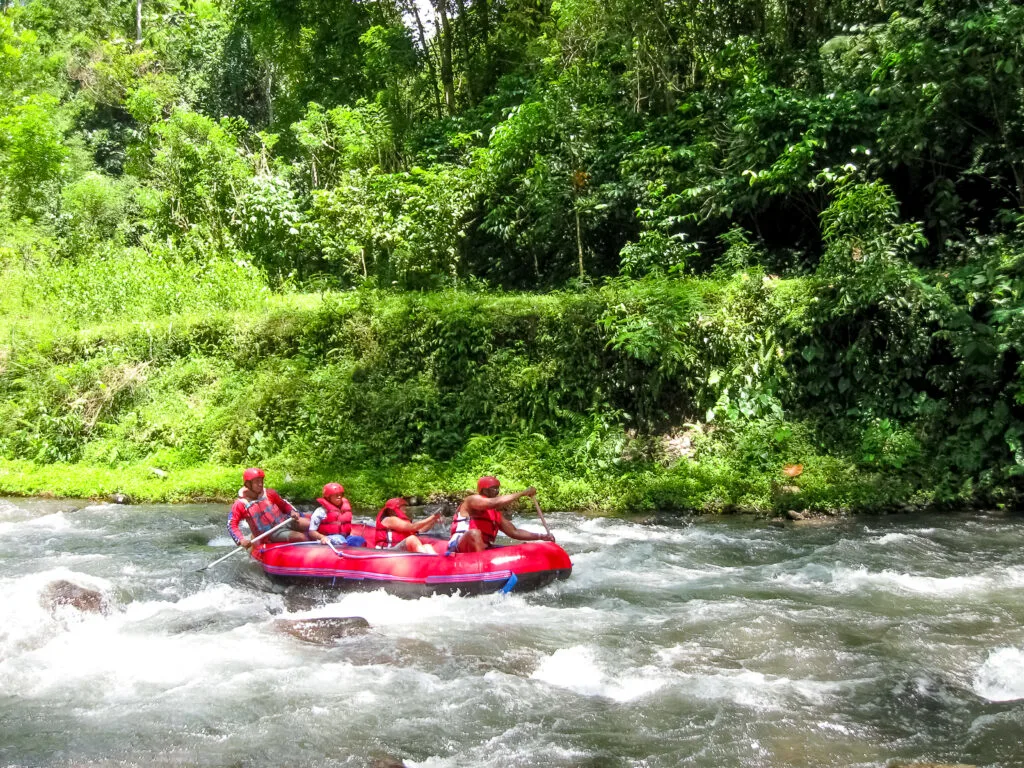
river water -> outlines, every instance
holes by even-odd
[[[226,508],[207,505],[130,507],[36,500],[0,500],[0,766],[344,766],[399,765],[428,768],[464,766],[885,766],[895,759],[997,766],[1024,766],[1024,518],[1000,514],[856,519],[828,526],[779,528],[740,519],[651,525],[550,513],[548,522],[575,562],[573,576],[534,593],[404,600],[380,592],[344,593],[273,585],[256,565],[239,556],[200,574],[195,570],[227,551]],[[371,630],[315,645],[277,630],[275,619],[362,615]],[[108,605],[105,615],[45,605],[47,586],[61,579],[99,591]]]

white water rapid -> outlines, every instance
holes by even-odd
[[[1024,518],[1007,514],[867,518],[823,526],[778,528],[746,519],[655,524],[550,513],[547,521],[574,561],[573,577],[533,593],[405,600],[378,592],[346,593],[276,585],[242,555],[201,574],[195,570],[227,552],[226,508],[208,505],[131,507],[42,500],[0,500],[0,766],[408,766],[412,768],[555,766],[595,768],[885,766],[894,760],[1024,767]],[[315,645],[279,630],[278,619],[361,615],[371,628]],[[63,581],[100,593],[100,611],[53,604],[52,584]],[[534,519],[515,522],[539,531]]]

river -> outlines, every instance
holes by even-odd
[[[0,500],[0,766],[343,766],[398,765],[427,768],[475,766],[644,766],[885,766],[895,759],[995,766],[1024,766],[1024,518],[1002,513],[852,519],[825,526],[775,527],[751,520],[722,519],[656,524],[551,513],[548,522],[575,562],[572,578],[528,594],[400,599],[381,592],[345,593],[273,585],[255,564],[238,555],[201,574],[196,570],[227,551],[226,506],[121,506],[40,500]],[[275,619],[362,615],[372,628],[321,645],[277,631]],[[100,591],[107,605],[105,614],[46,606],[46,587],[59,579]]]

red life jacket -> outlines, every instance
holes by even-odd
[[[383,518],[394,515],[407,522],[411,522],[410,518],[403,512],[401,504],[392,499],[387,502],[377,515],[374,548],[389,548],[408,538],[412,534],[395,531],[382,525]]]
[[[249,526],[253,537],[265,533],[284,520],[285,516],[265,493],[253,501],[242,499],[245,508]]]
[[[342,503],[340,507],[333,505],[324,498],[318,498],[316,502],[328,513],[318,527],[318,532],[324,535],[342,534],[346,536],[350,535],[352,517],[351,506],[347,498],[343,498]]]
[[[450,533],[451,537],[473,529],[480,530],[486,547],[492,546],[500,529],[499,522],[501,514],[499,510],[486,510],[486,517],[471,517],[461,504],[453,517]]]
[[[501,511],[494,509],[486,510],[486,517],[479,517],[471,516],[469,519],[469,529],[473,529],[480,530],[486,547],[489,547],[493,545],[500,530],[499,521],[501,518]]]
[[[469,518],[468,513],[465,513],[461,504],[453,516],[450,532],[450,536],[454,536],[458,534],[464,533],[469,530]]]

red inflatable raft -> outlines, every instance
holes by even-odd
[[[571,576],[572,564],[567,553],[557,544],[550,542],[534,542],[494,547],[479,553],[457,553],[445,556],[448,541],[421,535],[420,540],[434,548],[438,555],[413,553],[402,550],[381,550],[359,547],[338,547],[311,542],[258,545],[252,549],[252,556],[260,562],[265,572],[275,579],[290,582],[318,583],[325,586],[369,590],[382,588],[395,594],[413,597],[434,594],[479,594],[502,591],[528,591]],[[352,525],[352,533],[373,541],[373,526]]]

